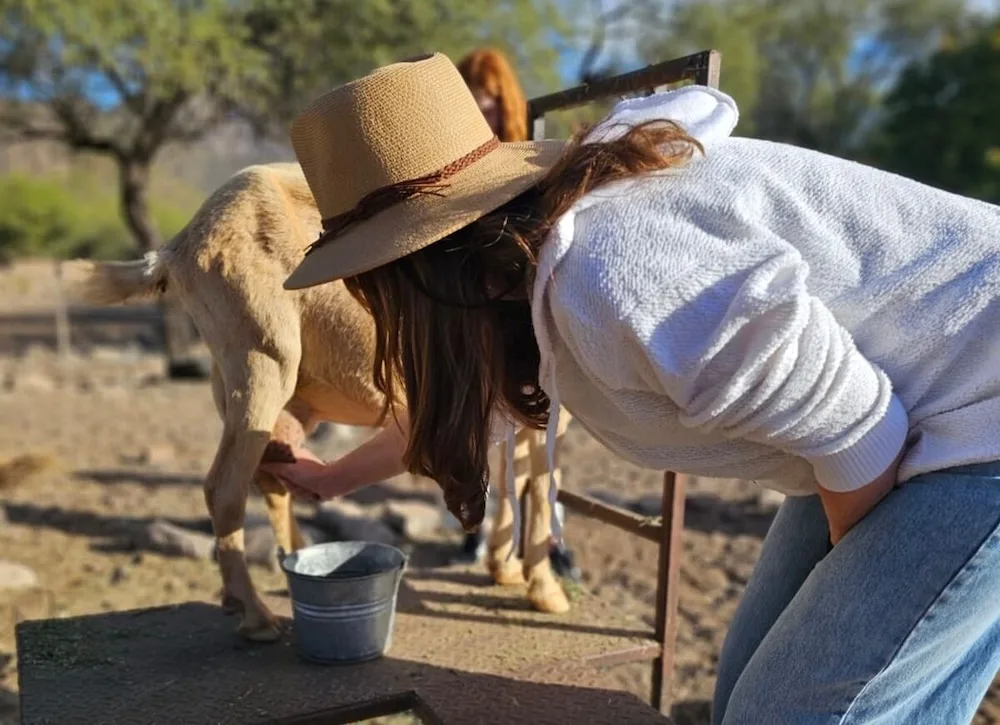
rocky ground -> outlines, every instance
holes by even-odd
[[[69,616],[194,600],[217,601],[219,578],[207,554],[201,478],[211,462],[220,427],[207,384],[165,382],[155,334],[143,320],[76,317],[74,323],[75,356],[61,361],[52,351],[50,266],[42,263],[0,271],[0,725],[17,723],[15,623],[26,618]],[[681,578],[681,620],[674,691],[678,723],[706,723],[717,654],[728,623],[755,560],[776,504],[750,483],[693,481],[686,509],[685,558]],[[657,551],[654,546],[594,521],[571,515],[565,533],[584,573],[583,588],[607,596],[652,626]],[[659,505],[661,476],[624,464],[574,426],[562,450],[567,488],[603,494],[639,511],[655,512]],[[384,503],[333,510],[331,526],[348,535],[362,525],[364,536],[400,536],[400,528],[424,542],[458,541],[458,533],[431,507],[407,511],[387,511]],[[265,526],[255,525],[253,576],[260,587],[280,587],[283,577],[269,566],[272,545]],[[317,454],[330,458],[355,445],[366,432],[339,429],[315,446]],[[626,666],[613,671],[617,686],[647,696],[649,684],[648,666]],[[1000,723],[1000,691],[995,686],[976,723]],[[257,496],[250,501],[251,522],[263,521],[263,504]],[[190,551],[177,549],[174,525],[195,533],[182,539]]]

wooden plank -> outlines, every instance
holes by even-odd
[[[384,659],[354,666],[324,667],[299,661],[290,638],[268,646],[243,643],[234,632],[236,622],[213,604],[193,602],[164,608],[22,623],[16,628],[23,725],[51,725],[58,723],[117,725],[233,725],[298,722],[332,725],[358,716],[397,711],[415,695],[442,724],[503,725],[514,721],[556,725],[576,721],[602,725],[665,723],[653,707],[636,696],[606,688],[595,668],[608,661],[648,660],[654,645],[642,623],[623,615],[613,599],[583,593],[570,612],[556,617],[527,610],[524,587],[496,587],[477,566],[441,569],[408,569],[402,581],[391,650]],[[266,600],[278,616],[289,616],[288,599],[265,594]]]
[[[331,708],[288,718],[266,720],[255,725],[348,725],[376,718],[406,713],[412,713],[420,718],[422,723],[432,723],[436,724],[440,722],[432,712],[420,712],[427,709],[415,692],[410,691],[368,703]]]
[[[598,520],[657,543],[661,541],[661,517],[645,517],[622,508],[611,505],[594,498],[564,490],[560,490],[558,494],[558,500],[569,510],[587,517]]]
[[[684,522],[685,479],[669,471],[664,473],[663,500],[663,521],[661,533],[656,609],[655,637],[661,647],[662,655],[653,663],[652,694],[652,705],[665,714],[669,714],[679,613],[679,576],[683,545],[682,538]]]

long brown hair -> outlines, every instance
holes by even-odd
[[[506,56],[499,51],[491,48],[482,48],[470,52],[457,64],[457,68],[468,86],[494,98],[500,107],[501,127],[497,135],[503,142],[519,142],[527,140],[527,101],[517,77]]]
[[[469,529],[483,520],[489,474],[488,461],[491,415],[495,409],[535,429],[547,425],[549,401],[538,382],[540,355],[533,331],[528,297],[540,247],[555,222],[583,195],[603,185],[642,174],[684,165],[702,146],[671,121],[656,121],[637,126],[615,140],[604,143],[582,143],[582,135],[570,142],[563,156],[536,187],[460,231],[410,256],[345,281],[347,287],[374,316],[376,330],[375,385],[386,396],[386,412],[402,405],[404,395],[410,421],[410,438],[404,459],[410,472],[435,479],[443,489],[448,509]]]

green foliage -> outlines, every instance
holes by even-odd
[[[0,73],[10,89],[28,90],[32,96],[49,102],[56,117],[65,127],[67,141],[74,142],[73,123],[80,125],[78,136],[106,138],[126,149],[149,148],[168,137],[172,131],[197,130],[204,120],[193,102],[200,98],[236,104],[246,99],[267,72],[265,55],[247,43],[248,30],[239,20],[238,3],[221,0],[5,0],[0,40]],[[113,135],[96,133],[94,126],[98,116],[95,95],[103,105],[121,103],[120,113],[103,120]]]
[[[70,181],[15,175],[0,178],[0,263],[20,257],[49,257],[56,258],[89,257],[108,259],[127,257],[133,253],[134,245],[120,217],[115,197],[96,184],[91,176],[80,174]],[[186,210],[172,206],[158,206],[153,210],[159,226],[171,235],[180,230],[190,217]]]
[[[742,110],[738,133],[787,142],[846,156],[857,154],[865,130],[887,87],[904,64],[931,51],[939,36],[964,19],[965,0],[813,0],[804,3],[785,0],[679,0],[674,4],[658,3],[658,14],[647,19],[638,47],[649,63],[711,47],[721,51],[723,57],[721,87],[733,96]]]
[[[5,0],[0,9],[0,124],[26,139],[57,139],[73,149],[111,156],[123,170],[122,211],[141,249],[152,248],[162,237],[147,210],[149,169],[165,145],[173,141],[195,141],[235,113],[250,118],[258,128],[284,135],[288,120],[314,96],[385,63],[437,49],[454,57],[484,42],[511,51],[529,92],[552,89],[557,79],[557,54],[551,39],[564,31],[557,0]],[[30,238],[43,239],[56,232],[35,226]]]
[[[551,39],[571,32],[554,0],[322,0],[251,0],[245,4],[245,24],[250,30],[250,45],[261,50],[267,58],[268,73],[249,108],[259,116],[283,122],[315,95],[361,75],[378,66],[432,51],[444,52],[455,60],[473,47],[484,44],[495,45],[511,55],[529,93],[553,90],[558,81],[557,66],[558,56]]]
[[[232,110],[251,112],[259,119],[282,124],[315,95],[386,63],[430,51],[441,51],[454,57],[479,44],[495,44],[512,54],[530,91],[556,84],[557,53],[551,39],[570,32],[553,0],[225,0],[6,0],[0,20],[0,82],[6,80],[8,93],[19,88],[29,90],[82,121],[90,136],[99,115],[93,101],[96,92],[121,105],[118,113],[104,119],[105,137],[129,149],[197,135]]]
[[[951,39],[926,62],[915,63],[906,70],[886,101],[883,120],[871,148],[872,162],[912,178],[958,193],[1000,204],[1000,46],[1000,21],[964,37]]]

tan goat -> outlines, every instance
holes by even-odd
[[[193,320],[213,358],[211,382],[215,403],[223,422],[223,433],[203,489],[214,529],[226,608],[241,613],[239,631],[251,640],[272,640],[280,636],[277,621],[255,591],[245,560],[243,529],[246,499],[251,481],[262,491],[278,543],[290,552],[304,545],[291,510],[289,494],[276,478],[257,469],[269,439],[302,446],[307,435],[321,420],[360,426],[375,426],[383,401],[373,384],[374,322],[340,282],[295,292],[284,291],[282,284],[321,229],[320,217],[298,164],[254,165],[235,174],[209,197],[185,228],[164,247],[137,261],[109,263],[76,262],[72,274],[81,281],[83,298],[98,304],[115,304],[168,291],[177,296]],[[503,490],[503,470],[495,478],[502,488],[489,547],[488,566],[497,583],[528,582],[528,596],[534,608],[551,613],[568,610],[567,598],[551,570],[548,557],[551,510],[547,497],[549,483],[543,432],[521,430],[516,439],[516,470],[519,493],[529,476],[533,481],[530,519],[525,525],[525,562],[506,558],[511,548],[511,505]]]

